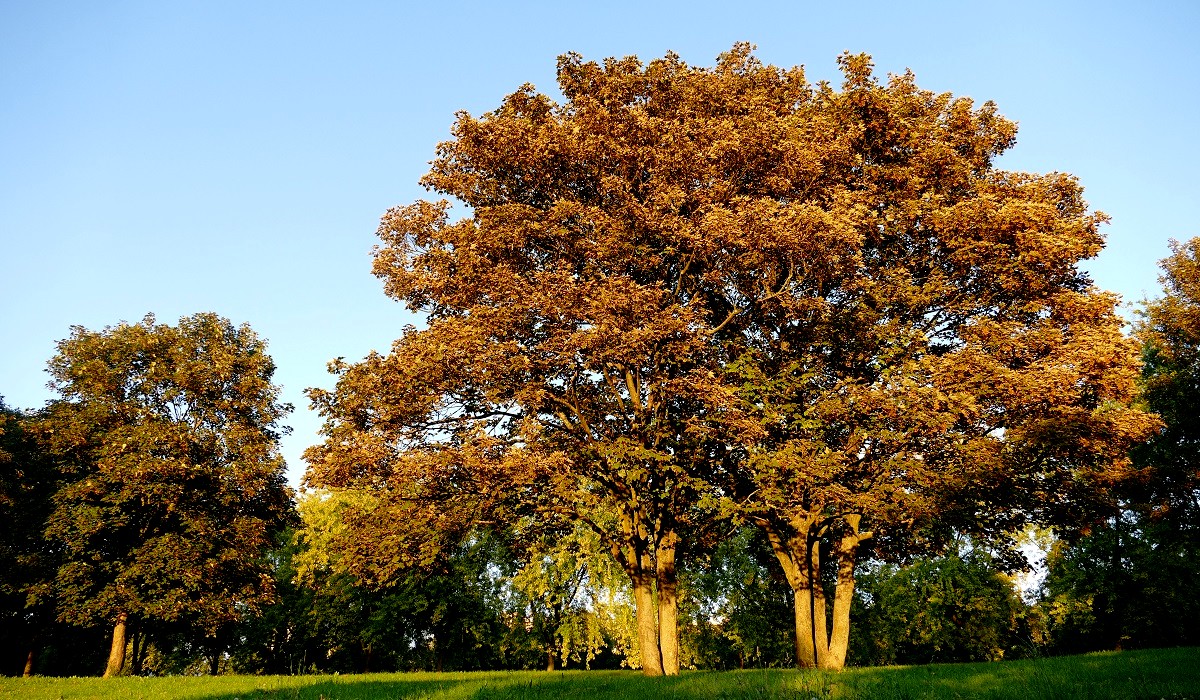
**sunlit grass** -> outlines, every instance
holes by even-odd
[[[970,698],[1005,700],[1077,700],[1105,698],[1200,700],[1200,648],[1126,652],[999,663],[851,669],[841,672],[762,670],[727,672],[689,672],[677,677],[649,679],[630,671],[595,671],[377,674],[334,676],[237,676],[97,679],[93,678],[66,678],[0,679],[0,697],[36,700],[74,700],[120,698],[135,700],[502,700],[529,698],[595,700],[678,699],[745,700],[858,700],[908,700]]]

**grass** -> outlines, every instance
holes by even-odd
[[[529,698],[595,700],[679,699],[728,700],[909,700],[971,698],[1002,700],[1089,700],[1098,698],[1200,700],[1200,648],[1121,652],[999,663],[851,669],[841,672],[766,670],[726,672],[686,672],[678,677],[649,679],[629,671],[506,672],[383,674],[335,676],[241,676],[137,678],[0,678],[0,698],[39,700],[84,700],[116,698],[135,700],[504,700]]]

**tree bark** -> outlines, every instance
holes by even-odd
[[[32,677],[33,673],[35,654],[35,649],[31,643],[27,653],[27,656],[22,675],[26,678]]]
[[[551,648],[547,648],[547,664],[546,671],[552,671],[556,670],[556,656],[555,649]]]
[[[829,634],[827,610],[827,601],[824,589],[822,571],[822,560],[820,556],[820,536],[816,533],[810,533],[807,543],[809,568],[807,577],[811,595],[812,627],[811,632],[813,643],[816,668],[829,668]]]
[[[641,660],[644,676],[661,676],[664,672],[661,655],[653,595],[653,576],[643,571],[630,572],[632,583]]]
[[[789,584],[793,591],[796,665],[800,668],[816,668],[816,654],[814,640],[812,586],[809,574],[808,541],[807,534],[810,522],[806,521],[791,523],[791,536],[786,535],[784,527],[766,520],[757,522],[764,531]]]
[[[850,622],[849,615],[852,606],[854,586],[854,569],[859,543],[871,537],[872,533],[859,531],[861,515],[847,515],[835,526],[819,525],[820,519],[815,516],[795,520],[787,527],[764,520],[758,523],[764,530],[794,594],[795,626],[795,644],[797,665],[802,668],[840,669],[844,667],[848,646]],[[833,596],[832,621],[829,616],[821,569],[823,563],[820,554],[821,537],[829,535],[834,537],[832,557],[838,568]]]
[[[124,670],[127,641],[126,636],[128,617],[127,613],[121,611],[117,616],[114,626],[112,643],[108,660],[103,676],[105,678],[113,677],[119,675]]]
[[[661,651],[663,671],[664,675],[678,675],[680,670],[678,638],[678,583],[675,556],[675,533],[670,533],[663,538],[656,551],[658,593],[659,647]]]
[[[840,537],[835,546],[835,553],[838,569],[833,609],[833,623],[829,646],[828,668],[844,668],[848,646],[850,623],[850,610],[852,606],[855,581],[854,570],[858,548],[861,542],[869,538],[872,533],[863,533],[859,531],[861,519],[857,514],[843,518],[850,529]]]

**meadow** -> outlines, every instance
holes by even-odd
[[[0,678],[0,697],[33,700],[84,700],[116,698],[135,700],[504,700],[522,698],[601,700],[667,699],[756,700],[862,699],[901,700],[972,698],[1024,700],[1079,700],[1105,698],[1181,700],[1200,697],[1200,648],[1096,653],[1091,655],[993,663],[864,668],[828,672],[773,669],[724,672],[687,672],[671,678],[646,678],[633,671],[505,672],[378,674],[331,676],[247,676],[127,678]]]

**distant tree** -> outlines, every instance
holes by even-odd
[[[105,677],[123,672],[129,627],[140,621],[180,624],[203,631],[214,641],[221,628],[272,599],[271,576],[264,556],[275,532],[289,520],[292,506],[277,445],[288,406],[278,401],[279,388],[270,382],[275,368],[262,340],[247,326],[237,327],[213,313],[183,317],[176,326],[157,324],[151,314],[136,324],[121,324],[96,332],[75,326],[48,366],[60,399],[49,406],[44,423],[66,483],[55,496],[47,534],[62,550],[64,560],[55,577],[60,619],[75,624],[112,624],[113,638]]]
[[[792,614],[793,606],[790,588],[780,572],[764,535],[757,528],[743,527],[709,553],[693,561],[684,578],[687,594],[681,607],[684,621],[681,644],[686,666],[717,669],[790,666],[795,665],[794,638],[789,626],[779,624]]]
[[[1012,578],[1002,573],[990,554],[968,546],[939,557],[920,557],[903,566],[881,565],[867,573],[857,601],[859,620],[853,633],[853,662],[860,665],[880,665],[1001,660],[1028,645],[1028,609],[1018,594]]]
[[[0,395],[0,522],[4,523],[5,536],[0,539],[0,614],[2,618],[5,658],[0,667],[0,673],[9,673],[18,652],[22,655],[23,675],[33,674],[39,635],[45,636],[46,628],[53,619],[53,598],[50,591],[57,560],[55,549],[44,534],[58,480],[58,472],[38,437],[37,416],[8,407]]]

